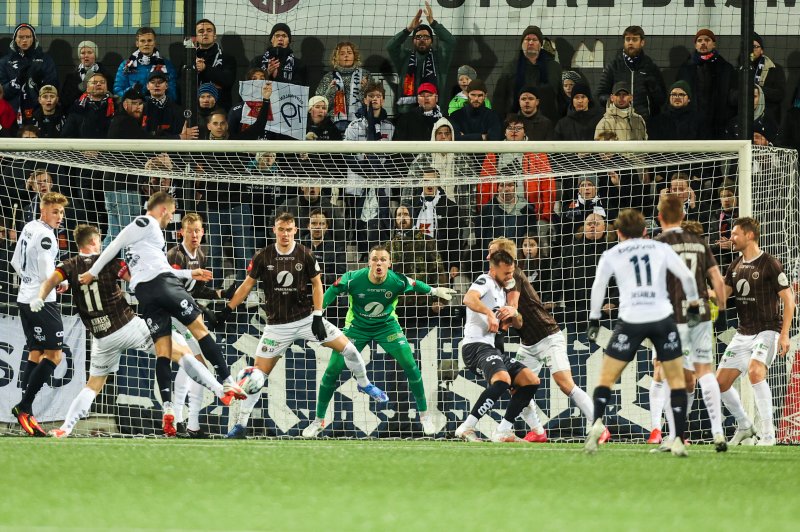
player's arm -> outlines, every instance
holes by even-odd
[[[724,299],[726,300],[732,296],[733,292],[733,285],[734,283],[732,273],[732,263],[728,268],[724,277]],[[720,298],[718,295],[718,301]]]
[[[32,311],[37,312],[41,310],[44,306],[44,300],[52,290],[56,288],[59,284],[65,280],[65,279],[61,272],[57,269],[45,280],[44,280],[40,286],[37,298],[30,302],[30,307]]]
[[[665,244],[665,256],[667,269],[680,280],[687,301],[691,303],[696,303],[699,299],[699,294],[697,288],[695,279],[691,271],[685,263],[669,246]]]
[[[435,297],[448,301],[452,300],[453,295],[456,291],[448,287],[438,286],[440,287],[433,287],[422,281],[408,278],[409,282],[404,293],[413,292],[419,294],[429,294]]]
[[[464,298],[464,304],[470,309],[477,313],[485,315],[487,318],[489,332],[498,333],[499,325],[499,321],[492,310],[481,301],[481,294],[477,290],[469,289]]]
[[[257,281],[253,278],[247,275],[242,283],[236,290],[231,298],[226,305],[228,307],[232,310],[239,306],[244,301],[255,286]]]
[[[501,308],[497,316],[501,320],[511,318],[511,326],[517,329],[521,328],[523,324],[523,319],[521,314],[518,310],[518,305],[520,296],[520,292],[516,289],[507,293],[506,300],[507,298],[507,305]]]
[[[88,285],[98,276],[100,272],[110,261],[119,256],[121,250],[141,239],[145,233],[144,229],[135,224],[128,224],[102,253],[98,259],[90,269],[78,277],[81,284]]]
[[[778,354],[782,356],[788,354],[790,347],[789,333],[795,313],[795,297],[791,287],[788,287],[777,293],[783,304],[782,324],[779,339],[779,345]]]
[[[590,341],[596,341],[600,328],[600,320],[607,288],[613,271],[611,266],[607,260],[604,253],[598,264],[594,281],[591,289],[589,322],[587,330],[587,335]]]
[[[339,296],[348,292],[350,275],[349,272],[339,278],[331,285],[326,289],[323,295],[322,308],[325,309],[336,300]]]
[[[321,276],[322,275],[318,274],[313,277],[310,280],[312,288],[312,302],[315,315],[318,311],[321,317],[323,306],[324,288],[322,282]]]
[[[715,265],[707,270],[706,274],[716,295],[716,303],[720,310],[725,310],[727,298],[723,297],[726,293],[726,286],[723,278],[720,272],[719,267]]]

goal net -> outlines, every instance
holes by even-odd
[[[502,236],[517,243],[519,264],[553,314],[565,336],[572,380],[591,396],[598,374],[604,345],[614,324],[619,293],[612,284],[606,299],[599,346],[586,338],[589,293],[599,255],[615,243],[611,226],[619,210],[633,206],[646,214],[650,236],[658,233],[655,207],[665,189],[683,198],[687,219],[700,223],[724,272],[735,256],[728,243],[733,220],[742,215],[754,215],[762,224],[761,248],[777,257],[796,286],[800,261],[797,153],[736,142],[677,143],[673,142],[484,142],[480,143],[358,142],[129,142],[20,139],[8,142],[3,152],[0,307],[0,420],[6,433],[15,431],[10,411],[21,395],[21,370],[28,355],[15,301],[18,281],[8,261],[24,223],[38,217],[38,197],[49,190],[59,190],[71,200],[58,235],[61,259],[77,253],[71,231],[82,222],[98,226],[107,242],[142,212],[147,196],[161,189],[177,198],[177,213],[165,232],[167,247],[193,246],[182,224],[199,213],[204,229],[201,246],[214,279],[207,286],[224,291],[244,281],[254,252],[274,243],[273,220],[278,213],[289,211],[296,217],[297,241],[311,249],[318,260],[325,289],[347,271],[367,267],[368,249],[377,244],[387,245],[395,272],[457,292],[452,302],[413,294],[401,295],[396,312],[421,373],[425,398],[440,437],[450,437],[485,387],[482,377],[466,369],[460,356],[465,314],[462,298],[474,279],[489,268],[485,259],[489,241]],[[343,371],[326,414],[326,437],[421,437],[417,403],[404,370],[382,347],[371,341],[363,351],[370,379],[389,394],[390,403],[378,404],[359,392],[348,370]],[[248,436],[298,436],[314,417],[320,383],[332,351],[314,342],[297,341],[272,371],[249,420]],[[120,365],[74,434],[115,435],[160,434],[161,408],[152,354],[131,351],[123,354]],[[39,421],[57,426],[87,378],[91,338],[79,321],[73,299],[84,294],[72,290],[59,296],[65,327],[66,357],[33,405]],[[653,357],[645,344],[614,390],[607,417],[615,441],[642,441],[654,426],[648,407]],[[266,320],[263,304],[271,295],[257,287],[228,323],[213,332],[234,374],[252,364]],[[551,440],[582,440],[587,426],[581,410],[562,392],[546,363],[536,398],[539,417]],[[800,443],[797,421],[800,399],[798,386],[797,327],[793,327],[791,353],[773,364],[769,376],[780,440]],[[201,427],[210,435],[222,436],[239,420],[240,401],[226,408],[207,390],[194,404]],[[708,416],[698,391],[688,420],[691,440],[710,439]],[[348,300],[342,296],[325,310],[327,319],[344,329]],[[508,405],[504,399],[477,426],[488,436]],[[736,326],[735,316],[714,337],[717,361]],[[183,403],[178,417],[188,420],[190,399],[176,383],[173,398]],[[520,339],[511,330],[504,345],[511,354],[519,348]],[[198,299],[212,311],[222,309],[223,299]],[[752,394],[745,382],[741,392],[753,416]],[[176,325],[196,354],[200,348],[182,326]],[[515,427],[521,436],[529,429],[521,418]],[[733,418],[726,417],[726,430],[733,431]]]

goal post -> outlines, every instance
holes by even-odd
[[[450,285],[457,293],[450,303],[412,294],[402,295],[396,311],[421,372],[427,403],[441,437],[450,437],[484,387],[481,377],[466,369],[460,356],[464,311],[461,299],[473,280],[486,269],[486,246],[493,237],[506,236],[517,243],[519,263],[563,328],[574,382],[591,395],[602,358],[602,347],[585,338],[589,292],[598,255],[614,244],[611,222],[622,207],[643,209],[651,235],[656,232],[655,207],[664,188],[683,197],[687,218],[701,223],[724,270],[733,253],[718,242],[736,216],[751,215],[762,221],[762,247],[782,260],[786,273],[796,284],[800,260],[797,152],[736,141],[696,142],[502,142],[147,141],[7,139],[2,149],[2,212],[6,250],[13,251],[13,233],[36,214],[36,197],[46,189],[56,188],[72,200],[59,241],[63,258],[76,251],[70,232],[78,223],[98,224],[104,236],[118,231],[127,217],[140,215],[148,194],[163,189],[177,197],[177,215],[166,231],[167,248],[181,244],[181,222],[188,213],[200,213],[205,229],[203,248],[214,276],[211,286],[224,290],[242,281],[254,252],[272,242],[273,216],[285,209],[296,215],[299,242],[312,248],[320,263],[325,288],[347,271],[367,266],[366,255],[373,244],[388,244],[395,270],[435,286]],[[391,396],[387,406],[370,402],[345,370],[326,413],[327,435],[338,437],[420,437],[416,403],[402,368],[381,346],[371,342],[364,351],[370,378]],[[250,436],[298,436],[315,415],[317,392],[331,353],[314,342],[297,342],[272,372],[250,419]],[[154,384],[154,360],[145,353],[128,352],[78,432],[112,434],[156,434],[160,426],[160,398]],[[644,347],[614,390],[608,418],[616,441],[639,441],[651,429],[648,394],[653,361]],[[0,318],[7,351],[5,380],[0,380],[0,420],[11,430],[10,407],[19,399],[24,340],[15,309],[16,281],[8,263],[3,261]],[[266,317],[261,305],[270,294],[255,290],[231,323],[213,332],[234,374],[253,363]],[[586,420],[543,368],[537,402],[540,417],[552,440],[581,440]],[[793,352],[770,370],[778,426],[784,441],[800,442],[800,433],[790,425],[800,407],[800,394],[791,380],[797,347],[797,327],[793,327]],[[200,423],[210,434],[223,435],[237,419],[238,401],[229,410],[206,391],[202,399]],[[63,380],[85,378],[85,367],[57,369],[47,401],[70,402]],[[707,415],[698,392],[688,424],[693,441],[709,438]],[[348,302],[342,298],[326,310],[326,317],[343,329]],[[610,288],[601,338],[609,338],[618,294]],[[477,427],[488,436],[507,403],[503,400]],[[82,362],[90,357],[88,332],[68,348]],[[77,319],[69,293],[60,297],[66,321],[80,329]],[[508,352],[515,353],[520,341],[512,332],[505,341]],[[717,357],[731,335],[730,330],[717,335]],[[222,302],[202,300],[213,311]],[[521,435],[526,428],[520,419],[517,428]],[[58,415],[41,420],[58,423]]]

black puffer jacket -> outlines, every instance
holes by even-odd
[[[596,127],[603,115],[594,108],[590,107],[587,111],[580,111],[570,108],[566,116],[558,121],[555,127],[554,134],[555,140],[577,140],[590,141],[594,140],[595,132]]]
[[[651,116],[657,115],[667,100],[666,88],[660,69],[649,56],[642,54],[635,69],[625,61],[622,49],[615,54],[611,62],[607,64],[602,73],[600,81],[597,87],[597,94],[601,104],[606,105],[608,101],[613,85],[618,82],[626,82],[630,84],[633,98],[633,106],[636,112],[648,121]]]

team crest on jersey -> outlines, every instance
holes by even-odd
[[[752,276],[751,276],[753,280],[755,280],[759,279],[760,275],[758,271],[754,271],[756,272],[753,272]]]
[[[302,271],[303,267],[302,263],[297,263],[296,265],[295,263],[295,268],[298,272],[301,271]]]
[[[389,291],[386,291],[385,294],[385,298],[387,299],[391,299],[393,295],[393,292]]]

